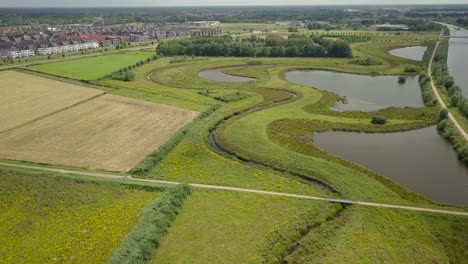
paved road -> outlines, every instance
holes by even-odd
[[[433,60],[435,56],[438,47],[440,43],[441,42],[437,42],[430,60],[428,68],[428,75],[430,76],[431,80],[431,85],[434,92],[436,96],[438,101],[441,105],[444,108],[448,109],[438,91],[434,82],[432,75],[432,71],[431,71]],[[450,120],[454,123],[456,127],[466,140],[468,141],[468,135],[461,126],[451,113],[450,111],[449,111],[448,116]]]
[[[241,188],[225,186],[211,185],[205,184],[189,183],[189,185],[195,188],[222,190],[259,194],[280,196],[312,200],[323,201],[345,204],[366,206],[371,207],[386,208],[421,212],[436,213],[449,215],[468,216],[468,212],[445,210],[430,208],[416,207],[400,205],[377,203],[345,199],[321,197],[306,195],[295,194],[278,192],[259,190]],[[102,173],[98,173],[61,169],[42,167],[30,165],[17,164],[13,163],[0,162],[0,166],[12,167],[30,169],[75,175],[89,176],[94,177],[112,179],[123,179],[132,182],[142,182],[160,184],[175,185],[182,184],[179,182],[159,180],[141,179],[125,176]]]

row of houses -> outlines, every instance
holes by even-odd
[[[147,26],[138,28],[134,27],[107,28],[78,25],[76,26],[66,26],[38,28],[29,28],[22,31],[18,27],[17,29],[0,32],[0,59],[10,59],[25,58],[40,55],[44,56],[54,54],[64,53],[122,45],[131,42],[144,42],[153,40],[157,41],[165,39],[180,38],[194,36],[206,36],[223,34],[222,30],[218,29],[185,27],[167,27]],[[8,33],[14,32],[14,34]]]
[[[47,56],[47,55],[65,53],[99,48],[100,46],[99,42],[95,41],[63,41],[58,43],[54,42],[50,44],[44,44],[44,42],[37,42],[29,44],[25,43],[21,45],[13,45],[12,43],[4,42],[0,42],[0,59],[12,59],[33,57],[38,55]]]

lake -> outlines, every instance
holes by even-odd
[[[419,46],[411,46],[413,47],[409,47],[394,49],[389,51],[390,54],[395,56],[404,58],[417,61],[422,61],[424,54],[427,49],[427,47]]]
[[[468,30],[462,29],[457,30],[458,27],[451,25],[444,24],[450,29],[450,36],[462,36],[467,38],[450,38],[449,45],[448,62],[447,62],[450,74],[454,77],[455,82],[462,90],[464,96],[468,97],[468,34]]]
[[[416,77],[408,78],[405,84],[398,84],[398,76],[380,76],[374,77],[365,75],[361,75],[315,70],[300,71],[296,70],[285,73],[285,78],[291,82],[333,92],[341,96],[346,96],[347,103],[337,102],[333,109],[339,111],[350,111],[354,110],[365,111],[373,111],[384,108],[391,107],[423,107],[424,105],[421,94],[420,86]]]
[[[244,67],[245,66],[242,66],[238,67],[221,68],[215,69],[209,69],[200,71],[198,74],[199,77],[204,78],[210,80],[222,82],[246,82],[255,81],[256,79],[254,78],[238,76],[227,74],[222,72],[222,70],[231,69],[239,69]]]
[[[402,186],[414,192],[418,193],[438,202],[461,205],[468,205],[468,169],[457,157],[450,144],[441,138],[434,126],[428,128],[396,133],[371,134],[347,132],[333,132],[315,133],[314,138],[314,144],[319,148],[329,153],[368,168],[395,181]]]

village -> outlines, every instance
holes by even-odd
[[[171,39],[188,37],[193,36],[206,36],[223,34],[223,30],[201,27],[199,26],[208,24],[203,21],[193,23],[183,27],[153,26],[144,25],[143,27],[128,26],[116,27],[98,27],[91,25],[44,26],[35,26],[0,29],[0,59],[6,60],[11,59],[25,58],[37,56],[46,56],[54,54],[61,54],[115,46],[128,45],[135,43],[158,41],[165,39]]]

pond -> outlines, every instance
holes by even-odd
[[[402,186],[414,192],[418,193],[438,202],[461,205],[468,205],[468,168],[457,159],[457,155],[448,142],[442,140],[435,127],[423,128],[406,132],[379,134],[371,134],[347,132],[335,132],[315,133],[314,138],[314,144],[319,148],[329,153],[368,168],[384,176],[393,180]]]
[[[462,90],[464,96],[468,98],[468,76],[467,72],[468,60],[468,30],[463,29],[456,26],[445,24],[450,30],[450,35],[457,37],[465,37],[463,38],[450,38],[449,43],[448,61],[447,62],[450,74],[454,77],[455,82]]]
[[[221,82],[247,82],[254,81],[257,79],[248,77],[238,76],[227,74],[221,71],[228,69],[239,69],[244,68],[244,66],[240,66],[238,67],[232,67],[213,69],[209,69],[200,71],[198,74],[199,77],[204,78],[210,80]]]
[[[350,111],[354,110],[365,111],[373,111],[384,108],[391,107],[422,107],[424,106],[418,81],[416,77],[408,78],[404,84],[398,84],[398,76],[380,76],[374,77],[365,75],[361,75],[342,73],[327,71],[312,70],[302,71],[297,70],[285,73],[285,78],[291,82],[313,87],[322,90],[333,92],[341,96],[345,96],[347,103],[337,102],[333,109],[339,111]]]
[[[422,61],[424,54],[427,49],[427,47],[419,46],[411,46],[413,47],[409,47],[394,49],[389,51],[390,54],[395,56],[404,58],[417,61]]]

